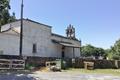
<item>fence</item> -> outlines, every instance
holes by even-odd
[[[19,56],[15,56],[11,55],[13,56],[7,55],[0,55],[0,69],[3,68],[4,70],[4,68],[8,69],[6,68],[11,69],[16,69],[14,68],[18,69],[19,68],[24,69],[26,63],[27,64],[35,65],[35,67],[45,67],[45,63],[48,61],[53,61],[57,59],[61,59],[60,58],[50,57],[42,57],[28,56],[27,57],[26,61],[23,60],[24,59]],[[74,63],[73,62],[71,58],[67,58],[63,59],[66,61],[67,68],[68,67],[72,68],[70,67],[79,68],[84,68],[84,62],[86,61],[90,62],[94,62],[94,67],[97,68],[103,69],[114,68],[120,68],[120,60],[117,61],[113,60],[97,60],[89,59],[79,58],[75,58]],[[23,63],[20,61],[20,62],[18,61],[16,62],[13,60],[22,60],[23,61]],[[22,64],[20,64],[21,62]],[[4,67],[1,67],[2,66]],[[19,67],[20,66],[22,67]]]
[[[25,60],[11,59],[0,59],[0,69],[24,69],[25,67]]]
[[[79,59],[75,59],[75,65],[74,63],[76,69],[77,68],[84,68],[84,62],[86,61],[90,62],[94,62],[95,63],[94,66],[96,68],[104,69],[113,68],[120,68],[120,60],[99,60],[87,59],[83,59],[77,58]]]

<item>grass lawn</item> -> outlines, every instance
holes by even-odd
[[[91,70],[81,69],[77,69],[71,68],[67,70],[64,71],[66,72],[70,72],[75,73],[73,72],[78,73],[87,73],[90,74],[88,73],[92,74],[90,73],[95,74],[108,74],[113,75],[120,76],[120,69],[97,69]]]

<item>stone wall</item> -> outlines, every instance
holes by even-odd
[[[61,51],[62,46],[54,43],[53,44],[52,39],[55,39],[60,41],[69,42],[75,45],[76,45],[80,46],[80,42],[77,40],[68,39],[65,37],[60,36],[56,36],[52,35],[51,28],[51,27],[46,25],[29,20],[25,20],[24,18],[23,23],[23,56],[34,56],[38,57],[36,56],[43,57],[55,57],[60,58],[61,56],[62,49]],[[5,29],[9,29],[11,26],[11,29],[6,31],[7,32],[1,33],[0,34],[0,51],[4,52],[3,53],[3,55],[19,55],[19,47],[20,41],[19,43],[20,38],[19,34],[20,30],[19,31],[20,27],[20,20],[18,20],[18,21],[10,23],[11,24],[7,24],[1,27],[5,27]],[[66,57],[72,58],[73,56],[73,50],[72,48],[66,47],[65,54]],[[75,57],[80,57],[80,50],[79,48],[75,48]],[[36,44],[36,53],[33,53],[33,44]],[[17,31],[14,31],[13,28],[17,29]]]
[[[51,38],[53,40],[59,41],[62,42],[66,42],[71,43],[77,46],[81,46],[80,42],[77,40],[69,39],[63,36],[58,35],[54,34],[53,34]],[[65,57],[70,58],[76,57],[80,57],[80,48],[75,48],[74,51],[75,51],[74,54],[75,54],[73,57],[73,48],[71,47],[65,47]],[[60,55],[62,51],[61,51],[60,47],[58,50],[57,48],[59,47],[56,47],[56,45],[61,46],[58,44],[53,43],[52,42],[51,47],[54,51],[54,53],[58,53]],[[56,50],[55,51],[55,49],[56,49]]]
[[[84,68],[84,63],[85,61],[90,62],[94,62],[94,67],[99,69],[103,69],[114,68],[120,68],[120,60],[118,61],[117,62],[119,63],[116,64],[116,60],[99,60],[85,59],[75,59],[75,65],[74,63],[76,69],[77,68]]]
[[[96,60],[88,59],[76,58],[74,62],[73,63],[71,58],[66,58],[62,60],[66,61],[66,66],[69,68],[84,68],[84,61],[90,62],[94,62],[95,63],[94,67],[96,68],[94,69],[114,69],[112,68],[116,69],[114,68],[120,68],[120,60],[117,61],[117,65],[116,62],[116,60]],[[26,59],[26,64],[32,64],[36,66],[37,67],[45,67],[45,63],[48,61],[53,61],[57,59],[61,59],[60,58],[52,57],[36,57],[28,56]],[[9,55],[0,55],[0,59],[24,59],[20,57],[21,56]]]

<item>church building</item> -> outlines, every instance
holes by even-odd
[[[64,36],[53,33],[52,32],[52,27],[48,25],[40,23],[37,22],[29,19],[23,19],[23,40],[22,55],[25,56],[30,56],[45,57],[49,57],[66,58],[73,58],[80,57],[80,51],[81,43],[75,36],[75,28],[71,25],[68,26],[66,30],[66,37]],[[0,35],[0,55],[19,55],[20,36],[20,20],[17,20],[17,21],[1,26]]]

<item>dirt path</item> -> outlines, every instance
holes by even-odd
[[[84,74],[78,73],[64,72],[36,72],[32,74],[30,73],[25,74],[19,73],[20,74],[16,73],[18,74],[12,73],[0,74],[0,80],[120,80],[120,77],[118,76],[107,75],[99,74]]]
[[[97,74],[87,74],[75,73],[61,72],[36,72],[35,74],[31,74],[31,76],[34,76],[37,80],[41,80],[39,78],[43,79],[44,80],[120,80],[120,77],[116,76],[109,75]]]

